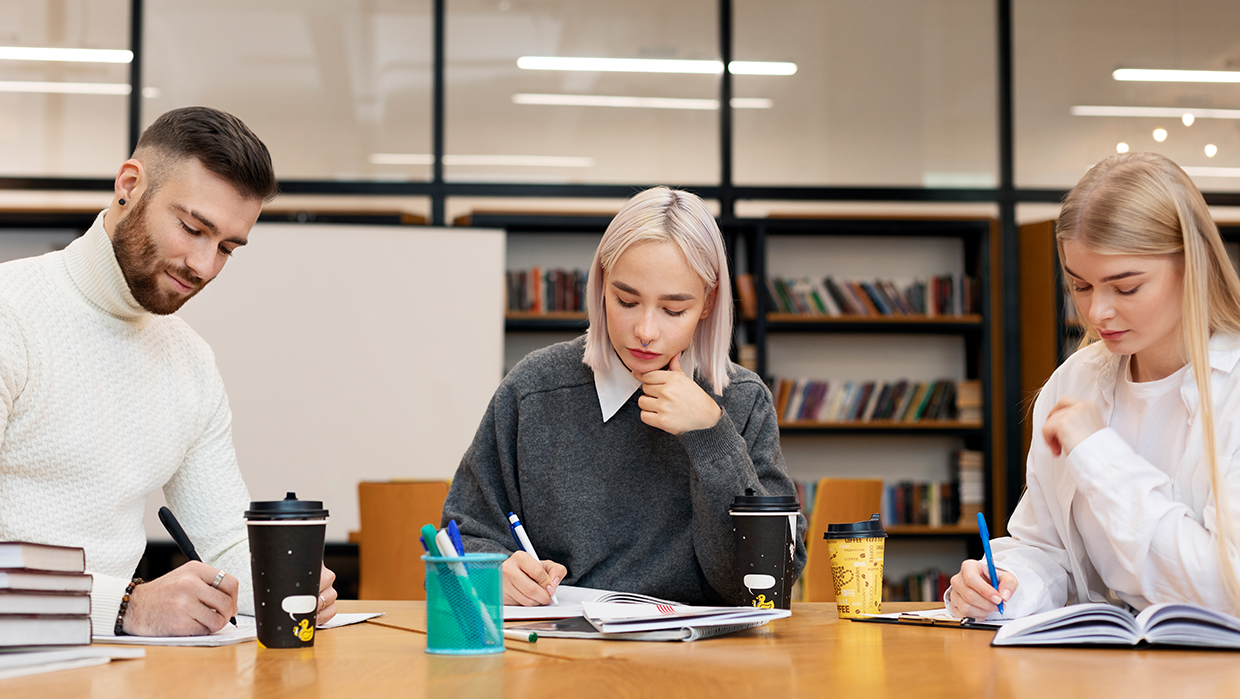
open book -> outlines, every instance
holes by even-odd
[[[604,633],[598,630],[584,616],[565,619],[551,620],[510,627],[524,631],[532,631],[541,637],[633,641],[678,641],[689,642],[731,633],[767,624],[767,620],[744,623],[713,626],[679,627],[671,629],[644,631]]]
[[[634,593],[620,592],[561,585],[556,589],[556,595],[559,601],[558,605],[550,605],[529,607],[504,605],[504,620],[562,619],[583,616],[582,603],[587,602],[605,602],[676,605],[674,602]]]
[[[791,610],[733,607],[689,606],[661,603],[599,602],[583,602],[583,616],[599,631],[605,633],[627,633],[690,628],[754,625],[766,623],[772,620],[791,616]]]
[[[1000,629],[991,643],[996,646],[1053,645],[1137,645],[1143,642],[1151,644],[1240,649],[1240,619],[1197,605],[1182,603],[1165,603],[1151,606],[1135,616],[1122,608],[1104,604],[1088,604],[1074,605],[1011,621]]]

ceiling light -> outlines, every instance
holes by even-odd
[[[519,93],[512,96],[513,104],[533,105],[610,107],[703,110],[717,110],[720,102],[715,99],[671,98],[566,94],[541,94]],[[769,109],[774,105],[771,100],[763,98],[733,98],[731,104],[734,109]]]
[[[1205,155],[1210,158],[1213,158],[1217,154],[1218,150],[1217,146],[1213,144],[1207,144],[1204,149]]]
[[[1117,144],[1116,149],[1117,153],[1127,153],[1129,150],[1129,145],[1125,142],[1121,142]]]
[[[1183,124],[1187,127],[1191,126],[1195,120],[1195,116],[1191,113],[1185,113],[1181,118]]]
[[[1213,167],[1191,166],[1186,166],[1182,168],[1189,176],[1202,177],[1240,177],[1240,167]]]
[[[715,60],[649,59],[612,58],[523,56],[518,58],[517,65],[519,69],[534,70],[662,73],[695,74],[722,74],[723,62]],[[794,75],[797,68],[796,63],[784,62],[731,61],[729,65],[730,73],[749,75]]]
[[[1161,143],[1166,139],[1168,134],[1166,130],[1162,128],[1156,128],[1152,133],[1154,140]]]
[[[1215,83],[1240,83],[1240,71],[1175,70],[1147,69],[1120,69],[1113,72],[1113,78],[1118,81],[1188,82]]]
[[[586,168],[594,166],[594,159],[589,157],[518,155],[444,155],[444,164],[451,166],[506,166],[529,167],[571,167]],[[431,165],[435,161],[432,154],[375,153],[370,155],[369,160],[372,165]]]
[[[129,95],[131,87],[126,83],[89,83],[55,82],[13,81],[0,81],[0,92],[93,95]]]
[[[12,47],[0,47],[0,60],[51,61],[81,62],[90,63],[119,63],[124,64],[131,63],[133,56],[130,50],[62,48]]]
[[[1070,113],[1075,116],[1124,117],[1141,117],[1182,118],[1189,113],[1196,119],[1210,118],[1215,119],[1240,119],[1240,109],[1217,109],[1170,107],[1101,106],[1093,105],[1079,105],[1070,107]]]

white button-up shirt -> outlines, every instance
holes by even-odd
[[[605,371],[594,371],[594,381],[598,395],[604,424],[610,420],[642,385],[614,352],[610,357],[609,366]],[[685,374],[693,379],[695,366],[690,351],[686,350],[681,357],[681,367]]]
[[[1048,412],[1065,395],[1094,401],[1108,426],[1129,418],[1116,415],[1116,387],[1128,370],[1128,358],[1110,353],[1100,341],[1077,352],[1055,372],[1040,393],[1033,411],[1033,441],[1027,461],[1027,489],[1007,526],[1010,536],[992,542],[997,566],[1014,574],[1020,583],[1005,611],[1007,616],[1022,616],[1081,602],[1124,602],[1139,610],[1159,602],[1192,602],[1231,613],[1238,612],[1225,591],[1218,552],[1215,501],[1203,449],[1199,394],[1192,369],[1182,373],[1178,393],[1185,412],[1145,422],[1165,439],[1182,445],[1178,452],[1153,448],[1154,458],[1174,459],[1174,463],[1153,464],[1110,426],[1082,441],[1067,457],[1054,457],[1041,435]],[[1240,371],[1240,337],[1218,334],[1209,345],[1218,456],[1235,523],[1240,523]],[[1232,563],[1240,570],[1240,560],[1233,545]]]

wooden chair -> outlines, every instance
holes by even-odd
[[[835,595],[827,546],[823,538],[828,524],[848,523],[868,520],[872,514],[879,512],[884,484],[881,479],[852,479],[824,478],[818,482],[807,538],[807,563],[802,576],[803,599],[807,602],[835,602]]]
[[[365,600],[425,600],[424,565],[419,557],[424,553],[418,540],[421,526],[430,523],[439,526],[444,503],[448,492],[448,483],[444,481],[363,482],[358,485],[361,524],[359,548],[359,598]]]

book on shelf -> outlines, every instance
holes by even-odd
[[[738,304],[741,317],[746,320],[754,320],[758,314],[758,304],[753,274],[745,273],[736,276],[734,283],[739,304]]]
[[[506,270],[506,309],[510,312],[532,313],[585,312],[585,291],[586,273],[580,270],[548,269],[534,267],[527,270]]]
[[[985,501],[984,478],[984,455],[980,451],[964,449],[954,452],[952,462],[952,477],[957,484],[959,503],[959,523],[963,526],[975,522],[977,513],[981,512]]]
[[[953,481],[939,482],[919,482],[905,480],[884,486],[882,506],[882,519],[887,525],[894,526],[915,525],[933,527],[953,526],[961,521],[957,484]]]
[[[935,568],[924,572],[910,574],[901,578],[885,577],[883,583],[883,601],[898,602],[942,602],[943,596],[950,584],[950,574]]]
[[[0,542],[0,648],[90,644],[91,638],[90,601],[91,576],[85,573],[84,549],[74,547],[51,546],[24,542]]]
[[[881,317],[886,316],[962,316],[980,312],[980,287],[976,278],[968,275],[944,275],[914,281],[902,287],[892,280],[847,280],[826,276],[820,280],[807,277],[794,278],[774,276],[769,278],[767,291],[772,312],[787,314],[836,317],[847,316]]]
[[[1118,645],[1122,646],[1159,645],[1240,649],[1240,619],[1203,606],[1186,603],[1165,603],[1153,605],[1135,615],[1124,608],[1098,603],[1073,605],[1009,621],[995,636],[991,645],[999,646]]]
[[[972,419],[964,420],[960,417],[958,383],[978,383],[974,382],[958,382],[946,379],[928,382],[912,382],[906,379],[891,382],[822,380],[803,378],[792,379],[775,377],[771,382],[774,404],[780,421],[785,423],[800,422],[837,423],[882,421],[911,423],[923,420],[981,422],[980,407],[967,413]]]

